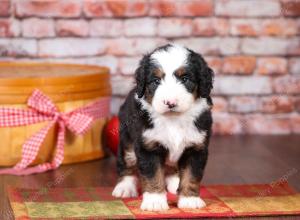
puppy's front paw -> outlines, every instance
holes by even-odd
[[[178,208],[193,208],[193,209],[205,207],[206,205],[206,203],[199,197],[192,196],[190,197],[180,196],[178,202]]]
[[[115,187],[112,193],[113,196],[117,197],[126,198],[130,197],[134,197],[138,196],[137,187],[136,181],[137,183],[136,177],[132,176],[125,176]]]
[[[143,194],[143,198],[142,203],[140,208],[143,210],[148,211],[159,211],[168,210],[169,208],[167,201],[166,193],[152,193],[146,192]]]

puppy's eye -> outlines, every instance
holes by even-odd
[[[160,79],[158,78],[156,78],[151,82],[156,85],[160,84]]]
[[[189,79],[187,75],[184,75],[180,78],[183,83],[187,82]]]

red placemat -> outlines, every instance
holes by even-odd
[[[111,196],[112,188],[103,187],[91,188],[50,188],[32,189],[8,188],[8,193],[12,209],[17,220],[34,219],[93,219],[112,218],[127,219],[144,218],[148,219],[159,218],[180,218],[215,217],[264,216],[293,215],[300,214],[300,194],[296,192],[286,184],[282,184],[273,186],[266,184],[258,184],[254,185],[222,185],[202,186],[200,190],[201,197],[206,202],[207,206],[201,209],[180,209],[176,207],[177,199],[176,195],[168,194],[170,208],[168,211],[158,212],[141,211],[139,207],[141,203],[141,197],[128,199],[117,199]]]

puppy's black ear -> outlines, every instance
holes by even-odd
[[[136,70],[135,73],[136,83],[137,87],[136,85],[137,90],[136,90],[138,97],[138,98],[142,98],[145,92],[145,88],[146,78],[144,66],[140,65]]]
[[[213,87],[213,82],[214,74],[213,70],[209,67],[208,68],[207,64],[201,55],[190,50],[190,54],[189,59],[192,66],[193,71],[196,73],[197,77],[198,88],[197,89],[198,96],[205,98],[208,98]]]
[[[198,82],[198,93],[200,97],[207,98],[210,96],[211,91],[213,87],[213,83],[214,73],[212,69],[206,65],[204,66],[206,66],[200,73],[200,79]]]
[[[141,61],[140,60],[139,66],[136,70],[135,72],[136,86],[137,90],[136,90],[138,97],[138,98],[142,98],[145,92],[146,84],[146,77],[147,69],[149,65],[149,61],[150,55],[146,54],[148,55],[145,55]]]

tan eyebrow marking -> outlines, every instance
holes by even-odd
[[[177,69],[174,74],[179,77],[185,74],[185,69],[182,67],[181,67]]]
[[[156,68],[153,72],[155,76],[161,79],[164,78],[165,74],[160,68]]]

